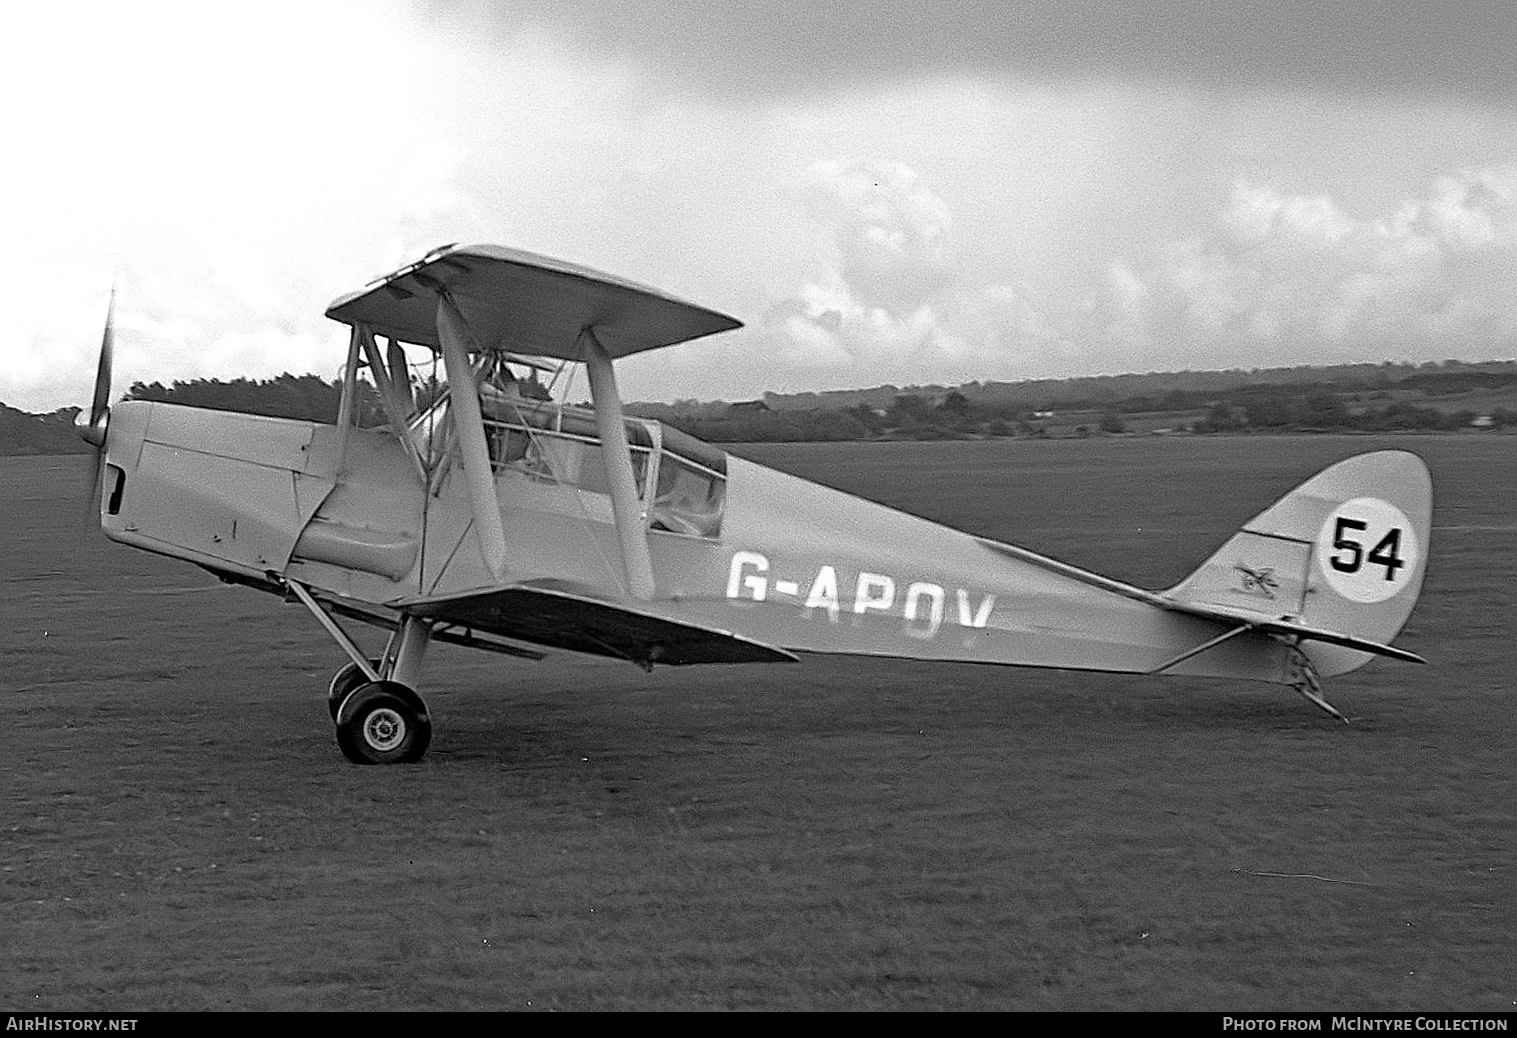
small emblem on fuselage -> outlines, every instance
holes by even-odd
[[[1233,590],[1245,594],[1256,595],[1273,600],[1280,585],[1273,575],[1274,569],[1269,567],[1255,569],[1238,562],[1234,568],[1240,573],[1240,586]]]

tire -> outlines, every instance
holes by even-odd
[[[432,730],[430,719],[419,696],[406,686],[390,680],[361,684],[349,694],[339,708],[336,720],[336,736],[339,747],[349,761],[358,765],[409,763],[420,760],[429,746]]]
[[[329,685],[328,700],[329,710],[332,720],[336,721],[341,705],[350,693],[360,686],[368,682],[368,677],[350,660],[335,673]],[[381,660],[372,657],[368,662],[378,673]]]

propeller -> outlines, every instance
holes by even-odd
[[[88,411],[81,410],[75,417],[76,431],[84,441],[94,447],[89,480],[89,491],[98,509],[101,474],[107,439],[114,345],[113,325],[115,288],[113,284],[109,302],[92,399]]]

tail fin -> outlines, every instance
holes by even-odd
[[[1382,451],[1355,456],[1327,468],[1248,522],[1195,572],[1163,595],[1181,610],[1250,622],[1269,630],[1311,640],[1305,650],[1321,676],[1340,674],[1361,667],[1375,651],[1417,660],[1417,656],[1387,646],[1408,619],[1422,585],[1428,555],[1431,512],[1431,481],[1423,460],[1407,451]]]

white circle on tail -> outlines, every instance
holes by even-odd
[[[1412,523],[1399,508],[1379,498],[1361,497],[1342,502],[1328,515],[1317,537],[1317,557],[1319,569],[1331,587],[1344,598],[1361,603],[1374,603],[1388,599],[1405,589],[1418,569],[1420,546]]]

